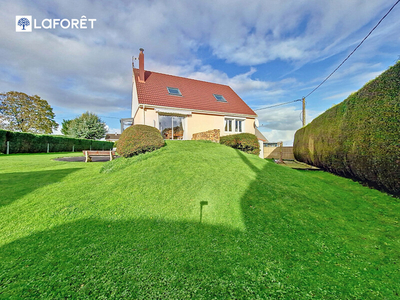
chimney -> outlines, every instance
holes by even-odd
[[[144,63],[144,52],[143,54],[144,49],[142,48],[140,48],[139,59],[139,82],[145,82],[145,78]]]

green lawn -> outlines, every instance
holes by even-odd
[[[400,200],[349,180],[321,171],[294,170],[218,144],[193,141],[171,141],[162,149],[130,159],[121,158],[109,163],[77,163],[54,161],[56,157],[82,154],[35,154],[0,156],[0,298],[71,299],[93,298],[98,299],[305,299],[398,299],[400,294]]]

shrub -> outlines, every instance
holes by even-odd
[[[248,153],[252,154],[259,155],[260,151],[260,147],[259,144],[258,139],[254,134],[246,133],[241,133],[239,134],[229,135],[221,137],[220,140],[220,144],[223,144],[228,146],[242,151]]]
[[[296,132],[294,142],[294,154],[296,159],[340,175],[352,178],[389,192],[395,195],[400,195],[400,123],[399,119],[400,113],[400,63],[398,63],[367,84],[363,88],[349,96],[346,100],[323,113],[306,126]]]
[[[144,125],[133,125],[128,128],[122,132],[117,144],[117,153],[125,157],[129,157],[143,153],[153,151],[162,147],[165,145],[164,139],[162,137],[158,129],[150,126]]]

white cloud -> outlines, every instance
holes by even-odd
[[[301,103],[298,107],[290,106],[282,106],[274,108],[256,111],[258,117],[259,123],[263,125],[262,127],[275,130],[295,130],[299,129],[302,125],[301,117],[302,113],[301,108]]]
[[[350,95],[356,91],[348,91],[346,92],[345,92],[337,94],[327,97],[326,97],[322,100],[329,100],[336,99],[334,100],[339,99],[341,101],[345,99]]]
[[[229,85],[254,108],[279,102],[296,87],[296,93],[320,82],[317,75],[303,82],[301,77],[265,80],[260,74],[261,65],[272,61],[287,62],[291,65],[288,71],[299,68],[309,62],[321,62],[329,58],[341,61],[337,54],[347,53],[348,49],[354,47],[389,7],[387,1],[338,0],[334,1],[303,0],[269,1],[264,0],[245,2],[241,0],[163,1],[48,1],[13,0],[4,2],[0,11],[0,84],[2,91],[16,90],[39,95],[61,111],[68,110],[77,114],[88,110],[98,113],[120,113],[123,118],[130,109],[131,79],[131,55],[137,56],[139,47],[145,48],[146,69]],[[383,43],[392,43],[394,47],[400,43],[397,33],[400,21],[393,12],[382,24],[352,58],[330,80],[326,86],[333,85],[350,76],[355,83],[361,85],[379,73],[386,66],[366,61],[367,56],[380,53]],[[79,18],[83,15],[97,19],[93,30],[38,30],[28,34],[15,34],[15,15],[23,13],[30,14],[35,18]],[[265,118],[271,128],[295,128],[299,122],[296,108],[285,113],[277,112],[275,116]],[[213,59],[219,59],[221,64],[247,67],[233,73],[220,69]],[[213,56],[211,62],[207,61],[207,55]],[[345,92],[338,90],[331,94],[340,94]],[[326,95],[327,100],[334,96]]]
[[[121,129],[119,128],[108,128],[108,131],[107,132],[111,134],[119,134],[121,133]]]
[[[279,130],[263,131],[261,128],[261,131],[268,141],[272,143],[276,142],[280,142],[282,141],[284,146],[291,146],[293,145],[294,137],[296,130]]]

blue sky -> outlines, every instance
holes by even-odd
[[[130,117],[131,95],[131,59],[138,56],[139,48],[145,48],[145,69],[160,72],[230,85],[253,110],[267,106],[298,99],[306,95],[322,81],[356,46],[396,1],[379,0],[369,1],[348,0],[322,1],[223,0],[179,1],[43,1],[1,0],[0,5],[0,92],[15,90],[45,98],[54,109],[58,124],[64,119],[71,119],[88,110],[97,114],[106,122],[112,133],[120,130],[119,119]],[[307,99],[307,122],[343,100],[396,62],[400,55],[400,5],[398,5],[355,53],[331,78]],[[301,127],[301,101],[292,104],[258,111],[260,129],[270,141],[282,141],[291,146],[295,131]],[[15,32],[15,15],[30,15],[39,22],[45,18],[80,19],[82,15],[95,20],[93,28],[81,29],[38,29],[28,33]]]

